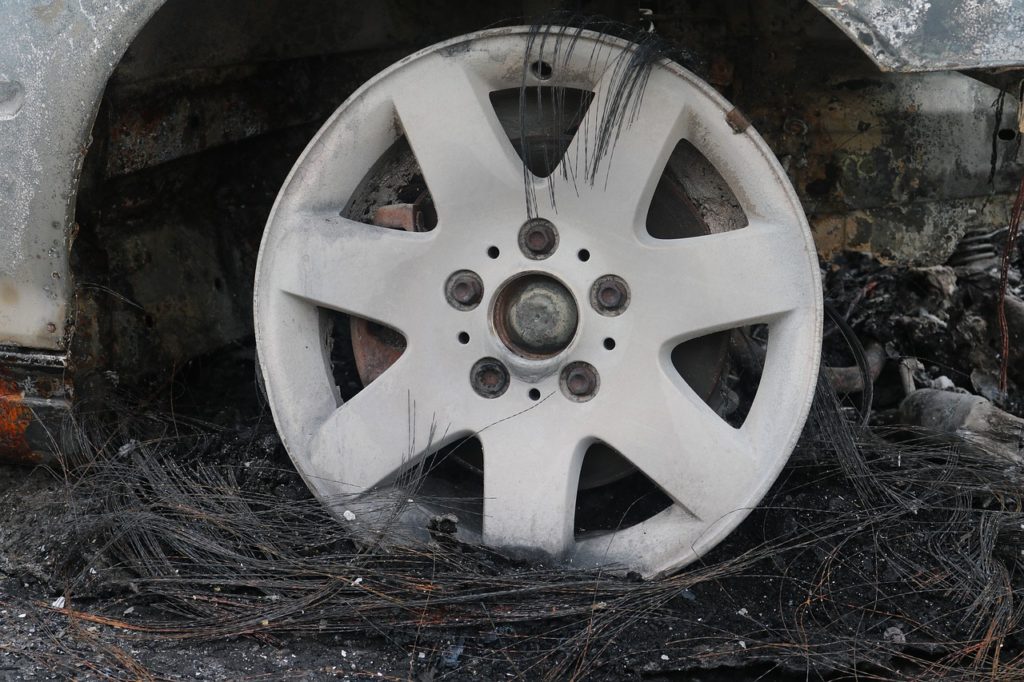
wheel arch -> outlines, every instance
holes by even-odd
[[[5,161],[0,173],[0,235],[0,333],[0,344],[64,352],[68,346],[71,286],[68,256],[75,233],[75,203],[82,164],[89,147],[91,130],[105,86],[128,46],[165,0],[141,0],[132,3],[98,2],[67,3],[57,0],[46,5],[13,2],[4,9],[0,45],[0,157]]]

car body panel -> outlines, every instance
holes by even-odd
[[[0,345],[56,350],[65,350],[71,286],[67,257],[74,234],[74,204],[81,165],[89,145],[91,127],[106,83],[130,42],[164,0],[106,1],[95,0],[38,2],[16,0],[0,9],[0,160],[0,326]]]
[[[884,71],[905,72],[981,69],[1021,66],[1024,62],[1024,43],[1020,31],[1024,24],[1024,0],[809,0],[812,4],[826,15]]]

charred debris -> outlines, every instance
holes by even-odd
[[[266,415],[228,427],[126,407],[116,422],[83,415],[85,444],[93,455],[62,478],[29,477],[9,486],[3,495],[0,665],[109,679],[173,679],[183,664],[166,653],[175,649],[192,653],[187,674],[282,674],[256,657],[214,664],[227,651],[288,652],[290,669],[317,679],[384,675],[420,679],[516,676],[545,679],[672,679],[680,673],[702,679],[1020,679],[1024,665],[1021,630],[1024,470],[1001,449],[985,442],[883,423],[901,407],[899,362],[888,360],[880,375],[872,427],[823,380],[801,444],[772,492],[730,538],[701,561],[673,576],[651,580],[511,561],[483,547],[457,543],[442,518],[431,527],[431,540],[396,538],[371,543],[331,516],[292,470]],[[915,371],[914,383],[937,382],[927,367]]]

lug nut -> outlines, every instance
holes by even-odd
[[[493,358],[483,358],[475,363],[471,371],[471,385],[478,394],[486,398],[498,398],[508,389],[510,377],[508,371],[501,362]]]
[[[558,244],[558,231],[550,221],[540,218],[530,220],[524,224],[519,233],[519,244],[522,251],[529,259],[540,260],[546,258],[554,252]]]
[[[613,275],[605,275],[596,281],[591,290],[591,302],[596,311],[607,316],[615,316],[621,314],[628,307],[630,300],[630,293],[628,285],[620,277]]]
[[[571,399],[578,402],[584,402],[590,400],[597,392],[600,384],[600,380],[597,370],[590,364],[583,362],[573,362],[563,370],[561,376],[561,383],[564,393]]]
[[[476,273],[466,270],[461,270],[451,275],[447,281],[445,288],[446,298],[451,306],[461,310],[470,310],[476,307],[482,299],[483,293],[483,282]]]

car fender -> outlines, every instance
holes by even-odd
[[[983,69],[1024,66],[1024,0],[995,0],[987,2],[971,0],[809,0],[846,34],[883,71],[906,72]]]
[[[164,0],[53,0],[47,4],[16,0],[0,9],[0,228],[0,345],[60,351],[66,350],[71,289],[67,257],[74,234],[74,207],[79,174],[90,140],[90,132],[105,85],[131,41]]]

